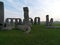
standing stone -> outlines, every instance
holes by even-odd
[[[29,12],[28,7],[24,7],[23,9],[24,11],[24,19],[28,19],[29,17]]]
[[[40,17],[35,17],[34,22],[34,24],[40,24]]]
[[[29,12],[28,7],[25,7],[23,8],[24,12],[24,24],[29,25]]]
[[[53,18],[51,18],[50,21],[49,26],[52,26],[53,22]]]
[[[29,33],[31,29],[31,25],[32,26],[30,22],[29,21],[29,12],[28,7],[25,7],[23,8],[24,12],[24,20],[23,21],[26,33]]]
[[[4,25],[4,3],[2,2],[0,2],[0,29],[3,29]]]
[[[46,15],[46,26],[49,26],[49,15]]]

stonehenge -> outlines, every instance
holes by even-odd
[[[24,17],[23,22],[21,18],[6,18],[5,23],[4,20],[4,3],[2,2],[0,2],[0,29],[2,29],[11,30],[15,28],[20,30],[20,29],[26,32],[27,33],[29,33],[31,30],[32,25],[35,24],[33,25],[38,24],[42,23],[41,22],[40,19],[40,17],[35,17],[33,22],[33,20],[30,16],[29,18],[29,8],[27,7],[23,7]],[[56,27],[60,28],[57,26],[53,26],[53,19],[52,17],[49,21],[49,15],[46,15],[46,23],[45,21],[46,25],[45,26],[49,28],[58,28]]]
[[[19,25],[18,24],[17,29],[20,29],[26,32],[27,33],[29,33],[31,29],[31,24],[29,20],[29,12],[28,7],[23,7],[24,14],[23,25]]]

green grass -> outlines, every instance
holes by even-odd
[[[32,28],[31,32],[28,34],[25,33],[19,30],[12,30],[4,31],[0,31],[0,45],[60,45],[60,29],[48,29],[44,27],[46,26],[42,25],[33,25]]]

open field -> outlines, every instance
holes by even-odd
[[[0,31],[0,45],[60,45],[60,29],[46,29],[44,25],[33,25],[32,28],[31,32],[28,34],[25,33],[19,30],[14,30],[4,31]]]

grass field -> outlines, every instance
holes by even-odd
[[[25,33],[19,30],[14,30],[4,31],[0,31],[0,45],[60,45],[60,29],[48,29],[44,27],[46,26],[42,25],[33,25],[32,28],[31,32],[28,34]]]

